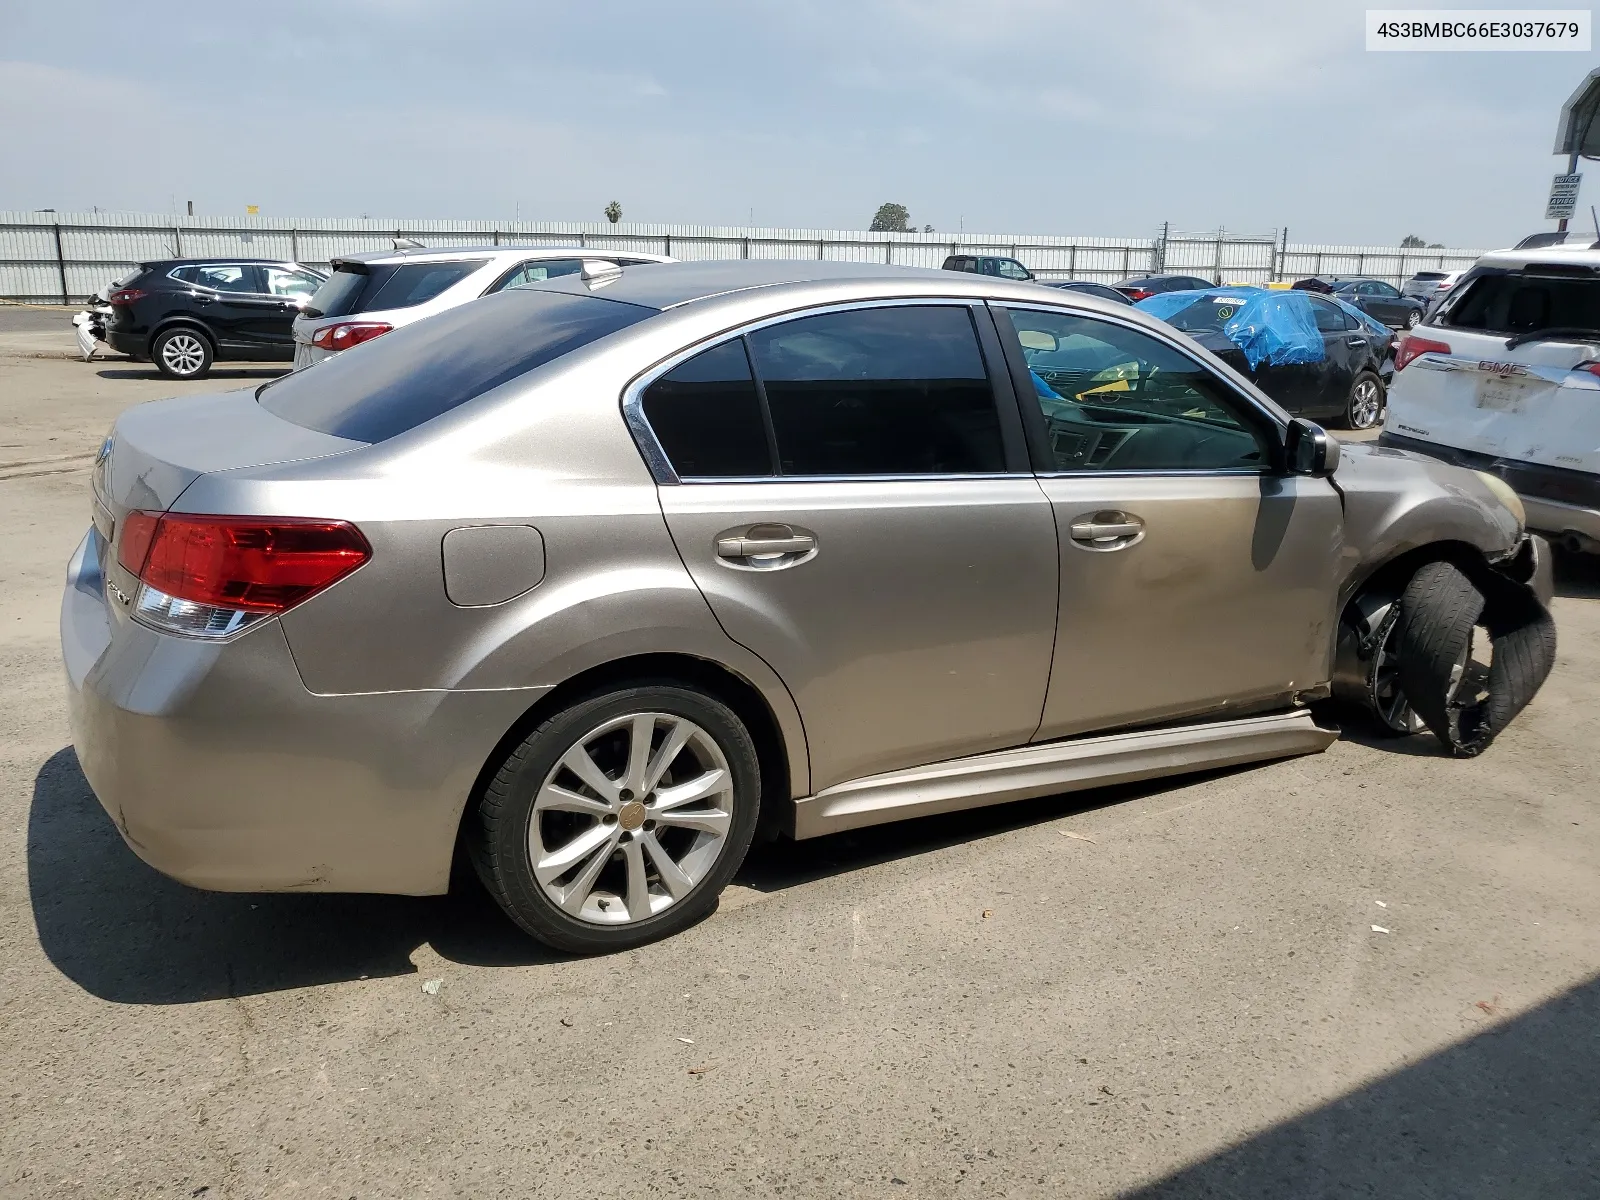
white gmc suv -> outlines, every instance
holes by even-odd
[[[1600,242],[1591,247],[1562,246],[1498,251],[1482,256],[1441,305],[1399,343],[1381,443],[1492,473],[1507,482],[1523,500],[1529,526],[1570,549],[1600,552]]]

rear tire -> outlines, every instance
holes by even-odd
[[[562,951],[590,954],[623,950],[679,932],[707,916],[744,858],[756,828],[762,784],[754,741],[738,716],[715,697],[671,681],[648,681],[583,698],[543,721],[508,755],[485,790],[466,832],[475,867],[488,890],[516,923],[535,938]]]
[[[1342,423],[1346,429],[1361,430],[1374,428],[1382,423],[1386,404],[1386,393],[1381,377],[1369,370],[1363,370],[1357,374],[1348,397]]]
[[[207,336],[196,329],[186,326],[179,326],[164,331],[157,336],[151,346],[151,359],[163,376],[173,379],[202,379],[208,374],[214,359],[214,351]]]

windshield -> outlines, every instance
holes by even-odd
[[[256,394],[263,408],[290,422],[336,436],[364,442],[381,442],[424,423],[496,387],[579,348],[656,314],[654,309],[588,296],[530,289],[513,289],[464,305],[410,325],[266,384]]]
[[[1515,335],[1555,328],[1600,331],[1600,279],[1583,268],[1581,275],[1563,263],[1547,269],[1546,275],[1536,263],[1520,272],[1488,272],[1473,280],[1442,317],[1442,323],[1450,327],[1508,335]]]

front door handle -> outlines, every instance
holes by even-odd
[[[1084,549],[1100,551],[1117,550],[1129,547],[1141,540],[1145,532],[1145,522],[1138,516],[1115,510],[1103,510],[1075,518],[1069,526],[1069,535],[1074,544]]]
[[[715,543],[716,554],[721,559],[735,565],[767,568],[792,565],[810,557],[817,548],[816,538],[809,533],[787,525],[756,525],[741,532],[719,535]]]

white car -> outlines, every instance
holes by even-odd
[[[1483,256],[1423,323],[1399,342],[1381,444],[1422,453],[1499,476],[1522,497],[1529,527],[1570,548],[1600,553],[1600,248],[1555,246],[1497,251]]]
[[[564,247],[487,247],[434,249],[417,247],[334,258],[332,273],[293,322],[294,366],[296,370],[397,328],[493,292],[564,275],[675,261],[669,257],[630,251],[624,253],[568,246]]]
[[[1419,270],[1402,284],[1399,290],[1402,296],[1422,301],[1426,305],[1440,299],[1454,287],[1465,273],[1464,271]]]

